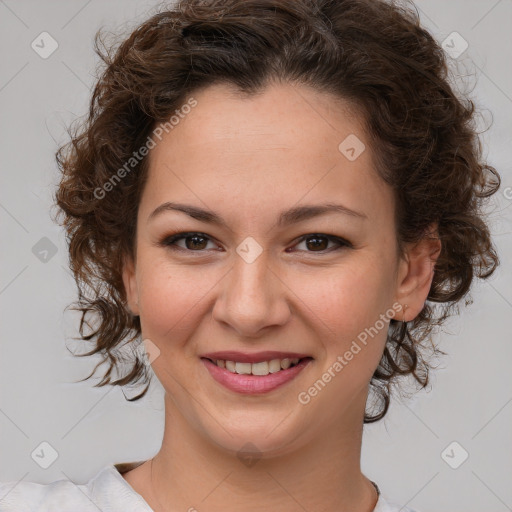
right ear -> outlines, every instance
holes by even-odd
[[[133,261],[130,256],[125,256],[123,265],[122,274],[123,281],[127,299],[127,304],[131,312],[135,316],[139,316],[138,297],[138,291],[135,272],[135,266]]]

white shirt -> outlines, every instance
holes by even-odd
[[[67,479],[58,480],[48,484],[39,484],[34,482],[14,481],[6,481],[0,482],[0,512],[150,512],[154,512],[143,498],[128,483],[120,474],[143,463],[143,461],[129,463],[107,464],[85,484],[77,484]],[[418,512],[389,500],[381,492],[373,512]]]

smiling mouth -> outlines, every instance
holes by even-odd
[[[234,374],[245,375],[264,376],[286,370],[299,364],[300,362],[313,359],[312,357],[296,358],[270,359],[271,360],[254,363],[238,362],[227,360],[205,358],[201,358],[209,361],[220,368],[222,368]]]

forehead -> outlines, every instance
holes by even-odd
[[[149,156],[149,174],[145,192],[144,208],[166,201],[187,199],[199,206],[213,208],[221,197],[226,205],[236,208],[242,217],[254,215],[257,211],[276,210],[302,202],[342,202],[349,208],[364,210],[369,217],[382,215],[381,208],[390,208],[391,192],[374,171],[372,151],[363,127],[363,119],[350,104],[334,97],[305,87],[286,84],[272,85],[253,96],[242,95],[232,87],[222,84],[217,84],[191,94],[197,104],[181,116],[173,128],[164,132]],[[349,146],[355,148],[355,153],[345,153]]]
[[[213,150],[221,144],[225,148],[230,148],[234,151],[258,151],[262,149],[290,149],[315,150],[319,143],[332,144],[337,157],[339,138],[348,132],[357,133],[364,138],[363,119],[354,105],[328,94],[319,92],[307,87],[284,83],[270,85],[253,95],[248,95],[227,84],[216,84],[191,94],[197,104],[194,108],[187,110],[187,114],[179,116],[178,124],[163,135],[164,141],[154,153],[165,151],[164,145],[177,147],[184,143],[191,147],[209,147]],[[239,143],[243,138],[244,146],[240,148]]]

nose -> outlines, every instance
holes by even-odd
[[[249,262],[236,254],[233,266],[219,285],[221,287],[212,312],[213,319],[230,327],[237,332],[240,337],[257,337],[265,328],[281,326],[288,322],[291,314],[288,300],[291,292],[278,270],[271,268],[265,250],[254,261]]]

